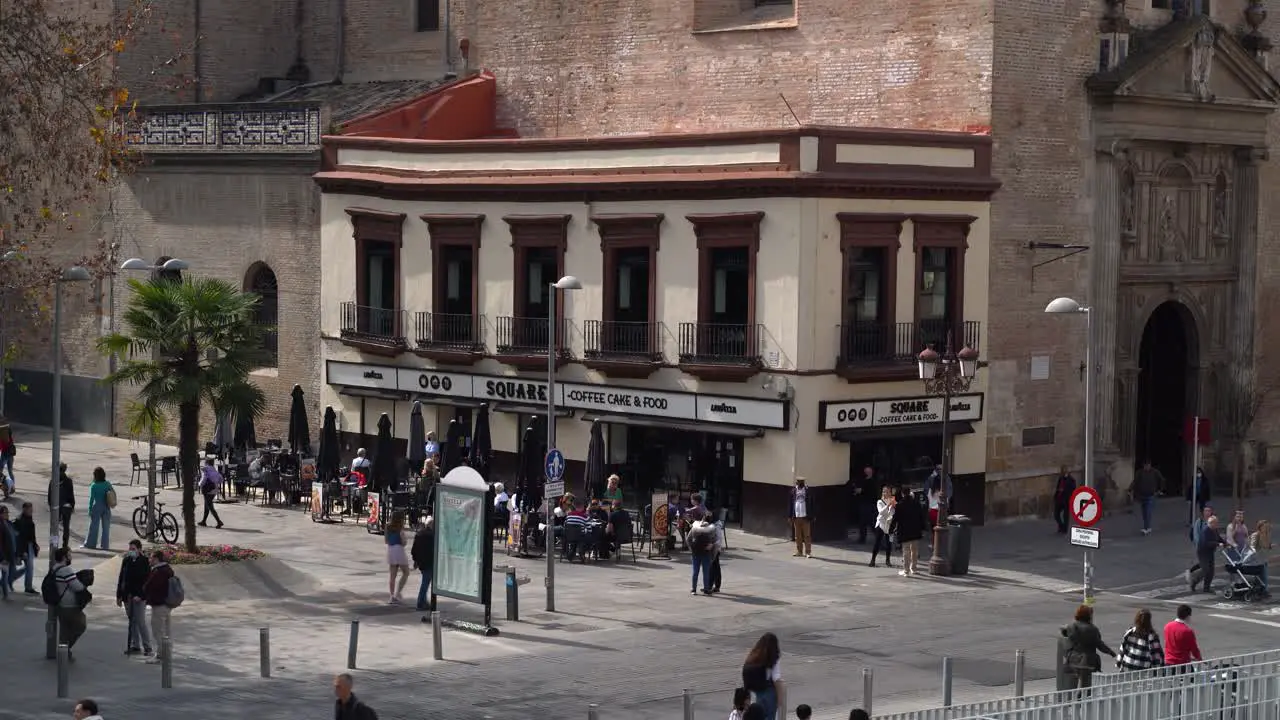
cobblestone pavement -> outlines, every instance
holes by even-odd
[[[264,720],[311,717],[328,710],[330,674],[345,669],[350,621],[361,621],[356,691],[388,718],[476,718],[585,717],[588,703],[598,703],[602,720],[666,720],[681,717],[681,690],[691,690],[700,719],[723,716],[745,652],[763,630],[781,636],[791,704],[814,705],[818,720],[842,719],[861,698],[861,671],[874,669],[877,713],[931,706],[940,700],[940,658],[954,657],[956,702],[1010,695],[1015,648],[1028,652],[1028,693],[1052,685],[1053,636],[1079,599],[1080,555],[1040,520],[977,529],[972,573],[963,579],[901,578],[891,570],[866,568],[866,549],[848,544],[821,547],[812,560],[793,558],[785,541],[730,532],[723,596],[689,596],[688,562],[628,558],[618,565],[557,565],[557,613],[544,612],[543,560],[495,558],[495,565],[513,564],[522,578],[520,622],[506,622],[501,576],[495,576],[496,639],[447,630],[442,662],[431,660],[430,629],[412,609],[387,605],[382,541],[354,524],[319,526],[298,510],[220,504],[227,529],[200,529],[201,543],[237,544],[265,550],[271,558],[241,567],[180,567],[190,598],[175,614],[174,688],[160,689],[160,668],[123,657],[125,617],[109,600],[117,565],[110,552],[78,551],[76,566],[97,566],[101,585],[70,676],[70,700],[57,700],[54,664],[43,659],[43,609],[37,597],[24,596],[0,607],[0,676],[6,681],[0,720],[68,717],[75,696],[97,698],[108,720],[142,719],[155,712],[195,720],[241,713]],[[1181,503],[1162,503],[1156,534],[1140,538],[1133,517],[1120,514],[1103,521],[1103,549],[1097,556],[1100,625],[1109,638],[1118,638],[1137,607],[1151,604],[1160,616],[1168,613],[1157,592],[1173,584],[1186,559]],[[122,498],[113,523],[113,546],[122,547],[133,534],[126,524],[132,509],[127,440],[69,434],[62,446],[82,497],[93,465],[106,467]],[[1280,646],[1264,608],[1222,609],[1207,595],[1194,617],[1207,650],[1215,654]],[[39,429],[19,428],[18,499],[34,492],[38,518],[43,524],[49,436]],[[259,678],[259,630],[270,628],[272,678]],[[445,618],[479,620],[480,608],[442,599]],[[1274,516],[1280,504],[1263,497],[1246,505],[1253,516]],[[168,489],[163,497],[176,512],[179,494]],[[88,520],[79,512],[72,531],[84,532]]]

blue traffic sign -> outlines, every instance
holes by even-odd
[[[547,479],[553,482],[563,479],[565,468],[565,459],[561,451],[553,448],[547,452],[544,465],[545,473]]]

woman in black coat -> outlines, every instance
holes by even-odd
[[[895,513],[890,528],[890,535],[895,537],[901,548],[903,569],[898,574],[905,576],[912,576],[916,574],[919,555],[919,543],[923,536],[925,523],[924,511],[919,502],[909,495],[904,496],[899,490]]]
[[[1076,609],[1073,622],[1061,629],[1062,636],[1067,639],[1063,662],[1063,671],[1071,677],[1074,683],[1074,688],[1087,688],[1091,686],[1091,675],[1101,669],[1100,652],[1116,658],[1116,654],[1103,640],[1100,630],[1093,623],[1093,610],[1090,606],[1082,605]]]

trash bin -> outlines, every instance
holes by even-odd
[[[972,523],[970,517],[963,515],[950,515],[947,519],[948,527],[948,552],[952,575],[963,575],[968,574],[972,541]]]
[[[1064,665],[1065,655],[1071,644],[1067,638],[1063,637],[1058,637],[1056,644],[1057,648],[1056,653],[1056,691],[1063,691],[1074,688],[1075,679],[1073,673],[1068,673]]]

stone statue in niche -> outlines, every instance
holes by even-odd
[[[1229,233],[1228,196],[1228,188],[1224,177],[1219,173],[1213,188],[1212,207],[1212,234],[1216,237],[1226,237]]]
[[[1207,101],[1213,98],[1210,88],[1211,73],[1214,56],[1215,30],[1211,27],[1203,27],[1195,36],[1191,49],[1190,76],[1191,93],[1199,100]]]
[[[1129,239],[1136,236],[1136,211],[1135,184],[1133,174],[1126,170],[1122,177],[1121,188],[1121,225],[1122,237]]]
[[[1162,251],[1162,255],[1178,261],[1182,260],[1180,251],[1180,240],[1177,225],[1177,207],[1173,195],[1165,195],[1162,202],[1158,225],[1158,234],[1157,239],[1159,247]]]

